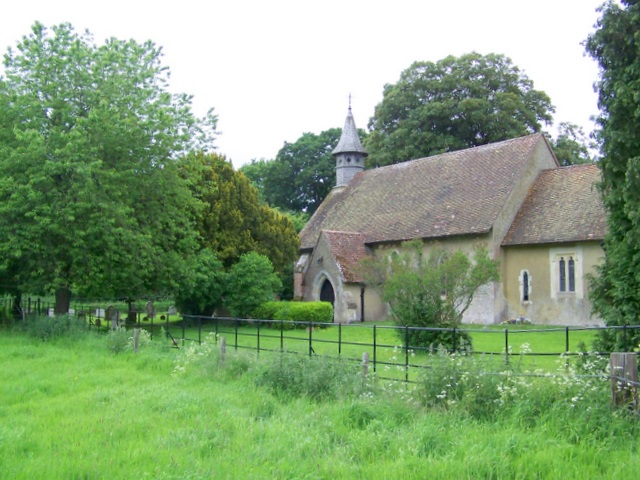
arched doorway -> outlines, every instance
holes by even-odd
[[[334,306],[335,300],[335,293],[333,287],[328,279],[325,279],[321,287],[320,294],[320,301],[324,301],[329,302]]]

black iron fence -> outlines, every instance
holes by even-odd
[[[474,349],[468,350],[468,354],[497,357],[508,366],[517,361],[519,366],[532,367],[538,366],[548,371],[554,367],[553,362],[567,366],[570,359],[583,356],[589,351],[597,332],[604,330],[617,334],[623,347],[618,351],[633,351],[637,347],[632,340],[640,325],[615,327],[589,327],[569,326],[565,327],[513,326],[472,327],[447,329],[391,326],[366,323],[344,324],[247,319],[182,315],[179,321],[156,324],[156,331],[161,325],[174,341],[175,346],[181,347],[191,342],[202,343],[208,336],[210,341],[217,341],[224,336],[227,349],[243,349],[257,352],[276,351],[310,355],[332,356],[360,362],[366,357],[372,370],[380,377],[409,382],[414,380],[421,370],[428,369],[434,348],[421,345],[412,345],[411,340],[416,332],[433,331],[450,333],[451,342],[446,349],[450,352],[457,351],[465,338],[472,336]],[[609,356],[610,352],[590,352],[602,356]],[[145,329],[151,326],[141,325]]]

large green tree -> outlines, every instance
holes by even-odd
[[[260,190],[263,200],[271,206],[276,207],[284,211],[313,213],[335,185],[335,160],[331,153],[338,143],[341,133],[341,129],[333,128],[317,134],[305,133],[293,143],[285,142],[274,160],[266,160],[254,161],[240,169]]]
[[[543,123],[551,123],[554,108],[546,94],[533,88],[533,82],[504,55],[471,53],[459,57],[449,56],[437,62],[416,62],[402,73],[397,83],[385,85],[383,92],[383,101],[376,106],[374,115],[369,122],[369,135],[363,144],[369,153],[368,164],[374,166],[386,165],[449,151],[462,149],[508,139],[540,131]]]
[[[595,145],[589,140],[580,126],[569,122],[561,122],[558,126],[558,134],[556,138],[549,138],[549,141],[560,165],[565,166],[579,164],[592,163],[594,160],[589,149],[595,148]]]
[[[609,325],[637,324],[640,313],[640,93],[640,1],[622,0],[618,2],[607,2],[603,7],[596,31],[590,35],[587,41],[587,51],[600,64],[600,79],[598,83],[600,115],[598,136],[601,143],[602,157],[598,163],[602,172],[601,192],[608,215],[608,233],[604,241],[605,259],[594,282],[592,295],[595,312],[601,315]]]
[[[223,156],[213,153],[198,152],[189,155],[180,160],[180,170],[183,177],[189,180],[192,193],[200,201],[200,206],[193,213],[201,240],[201,247],[211,250],[227,269],[237,261],[242,255],[253,251],[268,257],[278,273],[282,273],[288,270],[298,252],[299,240],[293,223],[285,216],[261,203],[256,189],[244,174],[233,169],[232,164]]]
[[[194,147],[210,147],[215,127],[215,115],[199,120],[191,113],[191,97],[171,94],[168,89],[169,70],[161,64],[162,51],[151,42],[141,43],[111,39],[98,47],[89,33],[79,34],[67,23],[48,29],[36,22],[31,32],[4,56],[4,77],[0,78],[0,270],[11,273],[11,283],[19,290],[33,293],[56,292],[56,313],[67,312],[71,294],[134,297],[146,292],[172,289],[171,279],[187,274],[185,260],[198,249],[197,234],[187,213],[194,200],[173,159]]]

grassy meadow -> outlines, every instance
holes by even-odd
[[[358,364],[320,357],[262,352],[258,361],[250,350],[229,351],[222,362],[218,345],[210,341],[177,350],[168,348],[165,341],[141,335],[140,351],[133,353],[128,330],[105,335],[70,330],[41,340],[28,332],[3,331],[0,337],[0,356],[4,376],[0,389],[0,479],[97,479],[110,478],[199,479],[209,478],[366,479],[422,478],[445,479],[568,479],[634,477],[640,468],[638,417],[625,409],[612,410],[609,405],[609,383],[588,370],[547,378],[513,376],[513,369],[495,375],[503,364],[495,358],[438,355],[429,374],[414,386],[362,378]]]

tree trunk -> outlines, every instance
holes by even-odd
[[[57,315],[67,314],[69,310],[71,297],[71,291],[65,287],[61,287],[56,290],[55,295],[55,299],[54,314]]]

